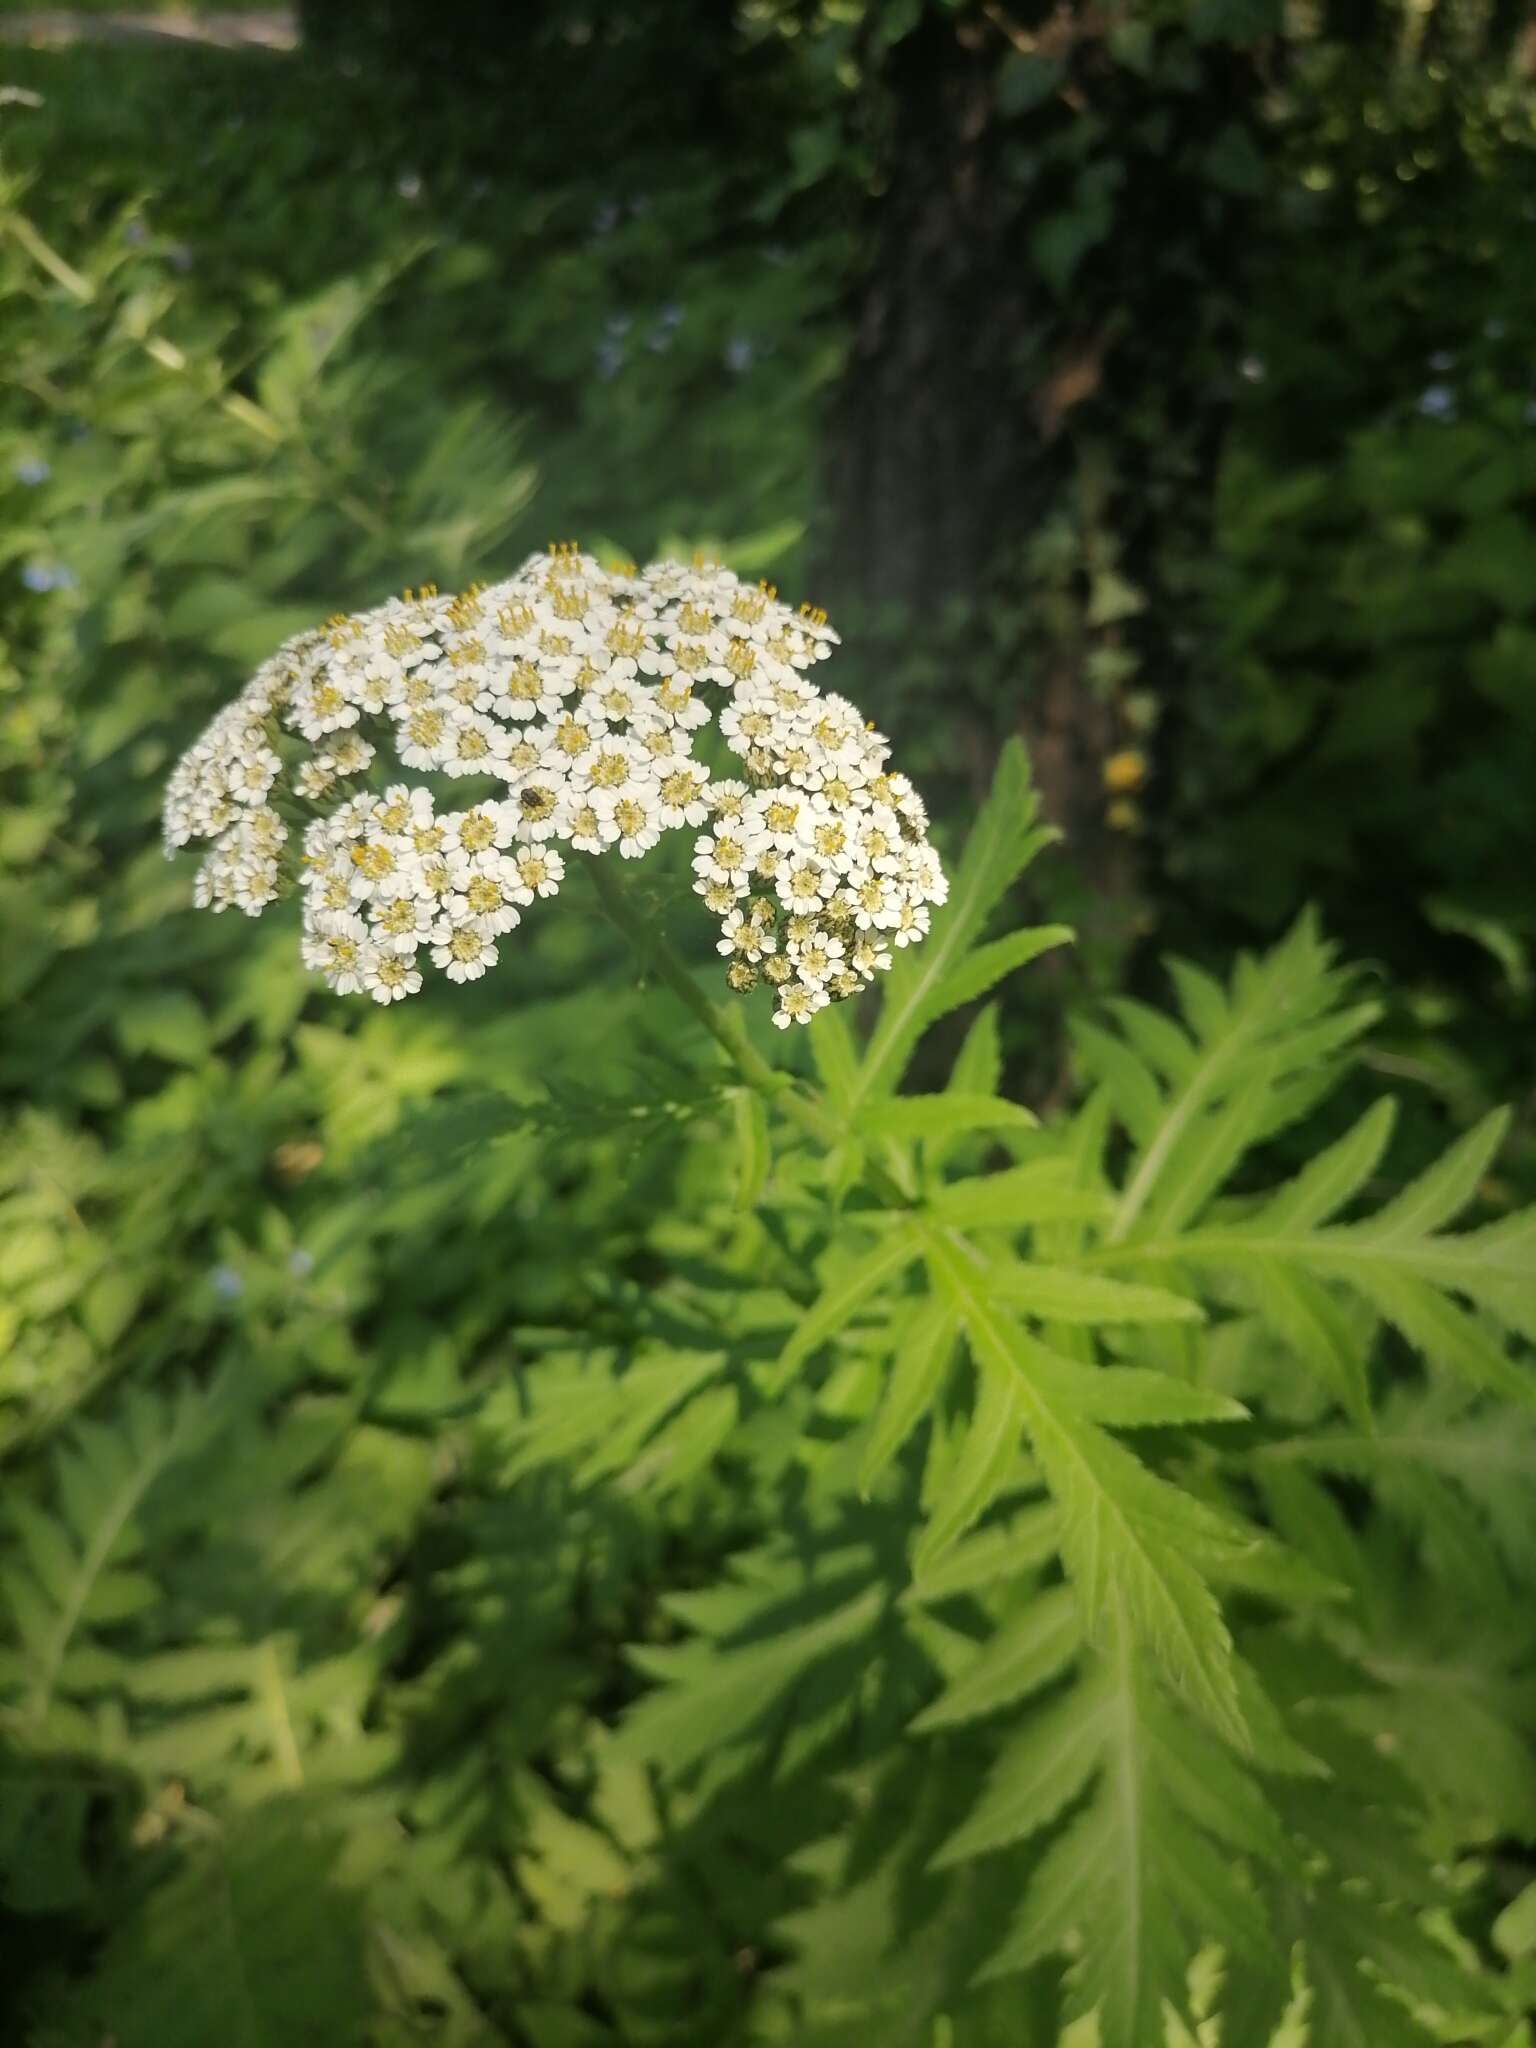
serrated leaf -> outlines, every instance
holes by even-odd
[[[867,1048],[850,1106],[856,1112],[865,1101],[894,1090],[925,1024],[926,1005],[961,964],[998,902],[1035,854],[1056,836],[1052,830],[1035,828],[1037,804],[1022,743],[1012,738],[1002,751],[990,793],[972,829],[945,905],[935,915],[931,934],[922,947],[910,949],[885,978],[880,1017]]]
[[[904,1231],[892,1230],[864,1256],[838,1268],[835,1276],[801,1320],[780,1355],[779,1366],[782,1372],[790,1372],[847,1325],[857,1310],[916,1259],[919,1249]]]
[[[1255,1222],[1265,1228],[1286,1234],[1310,1230],[1327,1221],[1357,1193],[1377,1167],[1395,1124],[1396,1102],[1386,1096],[1373,1105],[1344,1136],[1308,1162],[1299,1174],[1269,1199]]]
[[[1088,1632],[1096,1637],[1120,1615],[1192,1703],[1241,1748],[1247,1740],[1233,1676],[1231,1640],[1209,1587],[1192,1561],[1212,1548],[1213,1530],[1208,1515],[1193,1500],[1152,1473],[1063,1399],[1054,1367],[1049,1375],[1033,1370],[1032,1341],[986,1293],[985,1272],[948,1235],[918,1224],[935,1284],[955,1301],[980,1371],[1010,1378],[1021,1388],[1024,1421],[1060,1514],[1062,1557],[1080,1599]]]
[[[993,1296],[1043,1320],[1098,1325],[1202,1321],[1204,1313],[1199,1303],[1164,1289],[1109,1281],[1100,1275],[1028,1261],[995,1261],[987,1268],[986,1283]]]
[[[966,1538],[949,1549],[943,1557],[925,1567],[902,1597],[904,1605],[930,1605],[1036,1569],[1057,1553],[1059,1546],[1059,1521],[1054,1507],[1046,1501],[1024,1508],[1005,1524],[991,1526]]]
[[[1323,1372],[1356,1414],[1362,1412],[1364,1360],[1356,1358],[1348,1331],[1333,1313],[1323,1285],[1345,1285],[1429,1357],[1481,1386],[1526,1404],[1536,1399],[1536,1375],[1508,1358],[1496,1333],[1454,1299],[1457,1294],[1520,1335],[1536,1327],[1536,1215],[1528,1211],[1466,1233],[1442,1232],[1437,1226],[1457,1213],[1475,1191],[1503,1125],[1489,1118],[1378,1215],[1356,1222],[1308,1227],[1306,1218],[1326,1211],[1345,1194],[1373,1154],[1389,1112],[1377,1112],[1331,1149],[1326,1173],[1304,1174],[1242,1221],[1103,1246],[1090,1255],[1096,1265],[1146,1262],[1161,1270],[1174,1263],[1244,1276],[1281,1334]]]
[[[663,1421],[721,1369],[725,1355],[718,1353],[664,1353],[643,1358],[608,1386],[611,1405],[586,1440],[594,1445],[576,1472],[577,1485],[586,1486],[628,1464]]]
[[[126,1396],[107,1423],[80,1423],[57,1464],[60,1522],[19,1498],[11,1507],[26,1563],[15,1562],[6,1575],[6,1597],[26,1672],[19,1708],[24,1726],[45,1723],[59,1693],[94,1691],[103,1681],[101,1659],[88,1679],[81,1632],[142,1604],[137,1577],[123,1572],[135,1553],[134,1520],[169,1466],[188,1452],[217,1411],[209,1398],[190,1389],[168,1404],[139,1391]],[[115,1678],[117,1659],[107,1662]]]
[[[979,1378],[974,1409],[966,1425],[962,1447],[941,1496],[919,1538],[913,1561],[914,1574],[921,1576],[966,1529],[979,1519],[1004,1488],[1016,1463],[1025,1406],[1018,1384],[1000,1375],[982,1374]]]
[[[740,1403],[734,1388],[718,1387],[702,1393],[651,1436],[632,1464],[622,1474],[618,1483],[625,1492],[634,1493],[650,1487],[663,1492],[686,1483],[707,1465],[737,1425]]]
[[[868,1105],[861,1113],[859,1128],[869,1135],[903,1140],[946,1139],[979,1129],[1033,1129],[1038,1121],[1027,1108],[1002,1098],[948,1091],[936,1094],[889,1097]]]
[[[1239,1421],[1248,1418],[1249,1410],[1230,1397],[1148,1368],[1109,1366],[1092,1369],[1061,1360],[1057,1388],[1057,1397],[1077,1415],[1110,1428],[1127,1429]],[[1040,1352],[1031,1355],[1032,1371],[1040,1378],[1049,1370]]]
[[[1174,1021],[1149,1005],[1132,998],[1111,998],[1108,1006],[1141,1061],[1158,1075],[1165,1084],[1180,1085],[1187,1080],[1196,1063],[1196,1046]]]
[[[1083,1789],[1101,1763],[1119,1705],[1113,1688],[1097,1672],[1031,1714],[1001,1757],[966,1822],[949,1837],[932,1862],[939,1870],[1028,1838],[1054,1819]]]
[[[926,1299],[900,1341],[859,1468],[859,1491],[867,1500],[876,1481],[943,1388],[959,1328],[952,1308],[931,1296]]]
[[[808,1031],[813,1059],[822,1088],[833,1110],[841,1115],[854,1097],[859,1073],[859,1057],[852,1031],[842,1006],[828,1005],[812,1021]]]
[[[1364,1223],[1351,1226],[1358,1242],[1380,1244],[1414,1242],[1436,1233],[1463,1210],[1473,1198],[1508,1128],[1509,1112],[1503,1108],[1490,1113],[1445,1152],[1431,1167]]]
[[[1460,1374],[1472,1385],[1524,1404],[1536,1406],[1536,1370],[1529,1361],[1511,1361],[1497,1335],[1443,1292],[1409,1272],[1366,1263],[1355,1276],[1355,1283],[1383,1314],[1428,1359]]]
[[[1028,1696],[1061,1674],[1081,1646],[1081,1631],[1075,1601],[1068,1587],[1056,1586],[1035,1593],[1020,1612],[1005,1622],[937,1699],[910,1724],[910,1733],[927,1733],[987,1715]]]
[[[1070,1032],[1079,1063],[1089,1078],[1100,1085],[1121,1122],[1139,1144],[1149,1144],[1158,1131],[1162,1115],[1162,1098],[1152,1069],[1123,1042],[1085,1019],[1071,1019]]]
[[[1303,1363],[1318,1371],[1344,1408],[1363,1423],[1369,1416],[1368,1354],[1327,1288],[1303,1270],[1276,1260],[1255,1261],[1252,1274],[1256,1300],[1265,1321],[1294,1350]]]
[[[971,1023],[956,1057],[946,1087],[959,1094],[996,1095],[1001,1082],[1003,1069],[998,1004],[985,1005]]]
[[[1217,1108],[1186,1123],[1178,1139],[1166,1150],[1156,1187],[1143,1206],[1144,1229],[1169,1233],[1180,1231],[1202,1212],[1252,1144],[1264,1132],[1271,1089],[1280,1067],[1275,1056],[1260,1056],[1246,1070],[1243,1086],[1231,1090]]]
[[[216,2039],[249,2048],[291,2048],[300,2040],[357,2040],[359,2017],[371,2011],[364,1904],[337,1874],[346,1845],[333,1820],[312,1802],[274,1800],[196,1837],[168,1882],[149,1888],[114,1929],[86,1979],[63,1995],[61,2017],[70,2022],[70,2039],[111,2040],[120,2048],[203,2048]]]
[[[936,986],[930,991],[916,1012],[919,1029],[925,1029],[938,1018],[991,991],[1002,979],[1050,950],[1072,943],[1077,935],[1071,927],[1062,924],[1021,929],[975,949]]]
[[[673,1649],[631,1649],[631,1660],[666,1689],[648,1694],[630,1711],[610,1746],[609,1755],[618,1764],[650,1762],[670,1773],[684,1770],[713,1750],[735,1740],[754,1724],[820,1657],[867,1632],[878,1618],[885,1600],[880,1588],[872,1587],[817,1622],[742,1648],[726,1649],[692,1643]]]
[[[1099,1189],[1075,1184],[1071,1161],[1052,1158],[995,1173],[952,1182],[932,1192],[927,1211],[937,1223],[956,1228],[985,1227],[1013,1228],[1078,1220],[1103,1220],[1111,1210],[1110,1198]]]
[[[1164,2004],[1183,2005],[1187,1967],[1198,1947],[1214,1939],[1238,1954],[1266,1956],[1271,1933],[1252,1896],[1234,1881],[1229,1862],[1234,1848],[1262,1860],[1283,1860],[1287,1850],[1275,1816],[1246,1772],[1160,1697],[1140,1667],[1128,1631],[1111,1630],[1108,1652],[1085,1684],[1071,1686],[1053,1710],[1066,1726],[1075,1702],[1092,1721],[1093,1752],[1073,1747],[1069,1775],[1080,1784],[1097,1775],[1091,1795],[1057,1835],[1034,1873],[1009,1935],[982,1975],[986,1980],[1012,1973],[1064,1949],[1076,1949],[1068,2013],[1097,2012],[1105,2048],[1142,2048],[1161,2037]],[[1037,1832],[1045,1799],[1030,1804],[1026,1780],[1040,1716],[1027,1716],[1006,1762],[1019,1781],[1019,1798],[1009,1805],[1002,1764],[981,1805],[954,1840],[1001,1847],[1016,1816]]]
[[[1234,972],[1229,1000],[1188,967],[1174,969],[1197,1040],[1197,1058],[1165,1096],[1141,1061],[1134,1101],[1117,1104],[1139,1149],[1108,1232],[1111,1244],[1127,1239],[1145,1212],[1152,1219],[1165,1209],[1174,1230],[1202,1205],[1248,1146],[1290,1119],[1327,1076],[1327,1059],[1371,1021],[1371,1006],[1341,1009],[1337,999],[1346,985],[1308,919],[1303,919],[1281,943],[1260,959],[1241,958]],[[1122,1074],[1134,1057],[1123,1047],[1119,1056]],[[1158,1099],[1155,1115],[1149,1106],[1148,1090]]]

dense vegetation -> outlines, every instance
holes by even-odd
[[[0,1087],[0,1605],[0,2033],[28,2048],[803,2043],[1032,2048],[1529,2048],[1536,1995],[1536,1248],[1530,1033],[1536,1018],[1536,389],[1530,377],[1536,92],[1518,8],[1333,5],[1288,18],[1259,0],[1098,12],[952,4],[533,7],[377,4],[312,16],[296,56],[88,44],[46,54],[0,44]],[[867,1007],[826,1012],[796,1046],[712,1033],[664,936],[677,886],[647,862],[613,926],[562,900],[484,982],[384,1012],[317,994],[285,922],[196,916],[155,823],[166,772],[195,729],[288,633],[425,577],[455,589],[561,534],[638,556],[704,547],[834,609],[848,684],[932,798],[954,897]]]

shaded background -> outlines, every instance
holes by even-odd
[[[1403,1086],[1426,1148],[1499,1098],[1524,1104],[1507,1172],[1529,1175],[1536,967],[1536,27],[1510,0],[1136,0],[1050,9],[1009,0],[313,4],[231,48],[152,24],[0,14],[0,976],[7,1145],[0,1167],[0,1452],[25,1462],[102,1393],[234,1363],[282,1425],[248,1466],[245,1534],[219,1558],[226,1598],[279,1641],[389,1627],[400,1574],[452,1578],[502,1507],[447,1521],[438,1440],[517,1323],[601,1333],[656,1259],[655,1190],[687,1179],[685,1047],[582,916],[532,919],[497,976],[384,1017],[312,993],[286,923],[195,917],[155,838],[160,785],[194,729],[288,632],[411,583],[495,576],[553,535],[638,556],[702,545],[832,612],[846,687],[892,737],[954,847],[1007,733],[1023,732],[1065,847],[1033,886],[1083,937],[1004,1008],[1011,1079],[1037,1105],[1068,1093],[1061,1013],[1114,987],[1151,986],[1164,949],[1221,964],[1315,904],[1389,1006],[1371,1061]],[[58,1854],[12,1874],[0,1976],[73,1969],[120,1909],[103,1845],[131,1814],[97,1775],[50,1807]],[[452,1141],[424,1154],[412,1115],[491,1074],[514,1095],[553,1090],[563,1118],[518,1122],[469,1188]],[[651,1531],[628,1529],[583,1562],[582,1641],[618,1644],[645,1609]],[[559,1833],[524,1765],[555,1743],[562,1674],[499,1742],[517,1761],[462,1825]],[[454,1580],[403,1652],[420,1675],[482,1597],[566,1644],[571,1611]],[[413,1740],[454,1750],[487,1728],[492,1673],[423,1681]],[[634,1155],[600,1116],[642,1059],[680,1067]],[[565,1911],[558,1898],[515,1995],[563,1997]],[[722,1939],[708,1991],[726,2011],[752,1972]]]

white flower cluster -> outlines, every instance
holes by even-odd
[[[479,978],[534,897],[556,894],[566,870],[558,847],[639,857],[668,829],[706,827],[694,844],[695,889],[719,922],[729,984],[742,993],[764,978],[777,989],[776,1023],[805,1022],[826,1003],[852,994],[927,930],[929,905],[943,901],[947,886],[912,785],[885,767],[889,747],[845,698],[820,692],[808,673],[837,641],[822,613],[789,607],[716,564],[607,570],[567,545],[531,558],[509,581],[446,598],[430,588],[298,637],[274,655],[183,757],[168,784],[164,816],[166,851],[212,837],[195,886],[199,904],[259,914],[295,867],[304,895],[304,957],[339,992],[367,991],[382,1003],[418,992],[427,960],[454,981]],[[742,776],[715,778],[694,749],[713,717],[704,686],[727,693],[716,722]],[[478,781],[477,802],[452,810],[421,776]],[[411,777],[370,791],[357,782],[387,749]]]

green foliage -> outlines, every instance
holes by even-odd
[[[1007,750],[928,950],[894,972],[866,1032],[831,1013],[807,1034],[822,1090],[712,1066],[702,1036],[683,1072],[634,1041],[635,1084],[537,1084],[503,1107],[470,1072],[493,1038],[401,1040],[301,1025],[297,1069],[368,1077],[328,1112],[344,1168],[305,1211],[328,1278],[312,1309],[275,1279],[292,1238],[261,1225],[192,1364],[144,1362],[64,1428],[24,1409],[5,1548],[0,1869],[12,1913],[62,1912],[90,1947],[45,1946],[18,1977],[26,2040],[195,2041],[224,2014],[250,2039],[513,2041],[532,2013],[548,2040],[955,2040],[1213,2041],[1220,2011],[1282,2039],[1426,2040],[1438,2014],[1481,2041],[1514,2024],[1513,1981],[1457,1931],[1499,1888],[1497,1842],[1536,1836],[1536,1778],[1522,1671],[1533,1544],[1519,1341],[1534,1323],[1528,1215],[1452,1228],[1479,1191],[1502,1126],[1472,1132],[1401,1189],[1375,1192],[1389,1118],[1377,1109],[1287,1177],[1267,1163],[1339,1081],[1373,1012],[1309,923],[1222,982],[1175,962],[1179,1017],[1128,1002],[1080,1028],[1081,1106],[1038,1123],[1001,1094],[991,1011],[979,1012],[936,1092],[897,1092],[926,1031],[1063,933],[998,946],[990,922],[1042,843],[1021,750]],[[531,1233],[500,1312],[454,1285],[466,1201],[488,1227]],[[128,1043],[180,1071],[180,1027],[158,1019]],[[569,1036],[570,1006],[529,1004],[518,1034]],[[644,1190],[601,1167],[634,1154],[640,1123]],[[551,1174],[565,1186],[542,1249],[537,1218]],[[404,1343],[368,1342],[384,1301]],[[1447,1726],[1476,1727],[1475,1760],[1447,1742]],[[347,1192],[359,1170],[395,1195]]]
[[[594,1485],[628,1463],[626,1490],[667,1482],[667,1437],[723,1393],[733,1418],[717,1449],[793,1500],[791,1533],[736,1555],[729,1579],[661,1603],[688,1640],[631,1652],[653,1687],[625,1720],[617,1745],[737,1828],[776,1782],[838,1783],[897,1810],[926,1771],[939,1809],[890,1822],[884,1879],[853,1852],[842,1910],[884,1915],[886,1931],[831,1993],[827,1962],[789,1972],[828,2040],[903,2016],[911,2039],[946,2011],[964,2039],[986,2040],[987,1983],[1070,1954],[1065,2012],[1094,2016],[1103,2042],[1132,2044],[1214,2023],[1185,1983],[1202,1943],[1222,1946],[1230,1995],[1278,2027],[1285,1989],[1275,1928],[1301,1944],[1322,2039],[1421,2039],[1430,2007],[1484,2028],[1504,1994],[1437,1926],[1455,1907],[1431,1845],[1484,1841],[1492,1811],[1522,1832],[1536,1773],[1517,1681],[1530,1629],[1480,1626],[1531,1569],[1519,1408],[1533,1383],[1497,1333],[1529,1334],[1531,1216],[1448,1230],[1476,1193],[1502,1126],[1472,1132],[1403,1189],[1339,1224],[1380,1162],[1390,1115],[1378,1109],[1288,1179],[1265,1181],[1264,1158],[1338,1084],[1373,1013],[1306,921],[1267,957],[1242,961],[1226,986],[1175,962],[1181,1018],[1122,1003],[1115,1034],[1084,1024],[1085,1105],[1054,1130],[956,1124],[952,1164],[927,1158],[928,1119],[903,1136],[866,1112],[895,1086],[915,971],[893,984],[866,1044],[817,1046],[840,1161],[832,1210],[787,1156],[766,1177],[753,1327],[774,1329],[764,1290],[776,1248],[819,1276],[786,1341],[715,1359],[644,1349],[618,1373],[547,1360],[517,1442],[552,1460],[613,1442],[582,1468]],[[1032,850],[1020,757],[1010,753],[972,839],[948,927],[935,934],[939,983],[989,943],[963,879],[986,871],[994,898]],[[1374,1634],[1411,1580],[1419,1625],[1460,1634],[1441,1709]],[[1012,1858],[990,1895],[1010,1908],[982,1946],[941,1934],[973,1859]],[[1475,1769],[1433,1762],[1425,1739],[1455,1698],[1480,1717]],[[1435,1472],[1476,1475],[1495,1433],[1506,1487],[1471,1500]],[[1352,1526],[1312,1474],[1345,1474],[1380,1504]],[[890,1980],[910,1886],[926,2005],[912,2008],[915,1955]],[[1417,1393],[1384,1372],[1402,1340],[1418,1347]],[[943,1745],[934,1764],[892,1746],[902,1725]],[[805,1908],[788,1924],[814,1952],[821,1920]]]
[[[389,79],[269,67],[257,124],[248,73],[206,56],[112,50],[5,57],[45,106],[7,105],[0,229],[0,719],[4,1144],[0,1181],[0,2034],[24,2048],[356,2041],[361,2047],[1120,2048],[1527,2048],[1536,1983],[1534,1220],[1516,1201],[1528,1128],[1485,1113],[1529,996],[1522,877],[1521,480],[1507,461],[1518,337],[1507,168],[1527,147],[1520,87],[1474,107],[1424,71],[1414,106],[1327,65],[1276,67],[1258,166],[1221,96],[1268,11],[1211,6],[1008,57],[997,84],[1040,202],[1019,256],[1057,367],[1139,263],[1154,129],[1117,127],[1119,106],[1187,94],[1176,177],[1220,188],[1220,209],[1156,246],[1164,283],[1240,219],[1290,223],[1243,342],[1264,359],[1229,444],[1214,549],[1188,468],[1211,413],[1078,411],[1041,517],[1009,534],[972,718],[917,644],[870,698],[954,767],[970,732],[1014,724],[1020,604],[1031,658],[1081,661],[1127,743],[1168,746],[1153,804],[1191,961],[1076,1009],[1069,1074],[1024,1042],[1031,985],[1064,1006],[1063,924],[1017,925],[1050,837],[1016,745],[953,860],[951,901],[864,1015],[828,1011],[771,1081],[750,1026],[732,1062],[664,986],[624,987],[593,919],[549,920],[502,989],[360,1018],[305,992],[287,934],[191,917],[152,840],[165,765],[276,637],[408,575],[457,582],[554,531],[726,537],[752,574],[794,555],[812,509],[816,401],[838,358],[850,195],[879,177],[881,135],[847,136],[848,104],[939,10],[747,9],[689,47],[646,96],[629,89],[665,3],[636,0],[586,56],[551,9],[473,109],[442,46]],[[1422,293],[1463,242],[1430,346],[1456,352],[1457,420],[1420,412]],[[1175,599],[1221,685],[1162,706]],[[1352,972],[1297,905],[1307,885],[1365,958],[1408,969],[1412,992]],[[599,72],[605,148],[572,166],[566,109]],[[1224,277],[1188,359],[1217,380],[1231,317]],[[1400,875],[1413,917],[1356,907],[1361,872]],[[1290,926],[1226,967],[1218,935]],[[1469,647],[1476,712],[1448,714]]]
[[[1531,278],[1511,253],[1525,244],[1536,185],[1536,127],[1528,72],[1502,66],[1496,39],[1480,61],[1453,47],[1425,61],[1396,61],[1384,38],[1310,50],[1284,94],[1281,169],[1285,198],[1256,287],[1215,510],[1215,555],[1198,576],[1209,603],[1210,641],[1185,700],[1176,798],[1159,830],[1162,858],[1198,929],[1216,919],[1269,930],[1303,894],[1322,901],[1330,925],[1419,995],[1396,1024],[1407,1049],[1436,1066],[1461,1115],[1478,1092],[1472,1058],[1499,1076],[1516,1076],[1531,1017],[1530,789],[1536,746],[1529,690],[1533,529],[1530,362],[1519,341],[1533,319]],[[1430,1048],[1450,1030],[1462,1057]]]

